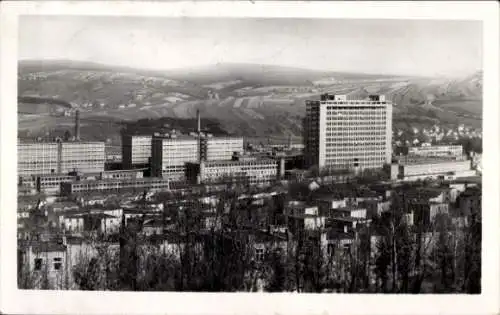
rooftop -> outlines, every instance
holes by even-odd
[[[48,252],[65,252],[66,250],[66,246],[58,243],[56,242],[35,242],[31,244],[33,252],[37,253]]]
[[[330,211],[335,212],[335,211],[344,212],[350,212],[360,210],[366,210],[365,208],[361,207],[342,207],[340,208],[330,209]]]
[[[357,222],[364,221],[368,221],[370,220],[365,218],[349,217],[337,217],[336,216],[329,218],[332,220],[344,222]]]

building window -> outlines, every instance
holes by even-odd
[[[256,261],[262,262],[264,259],[264,249],[262,248],[258,248],[255,253]]]
[[[335,244],[328,244],[327,248],[327,252],[329,256],[334,256],[335,254]]]
[[[60,270],[62,265],[62,258],[58,257],[57,257],[53,259],[54,261],[54,269],[56,270]]]
[[[42,264],[43,260],[40,258],[35,258],[34,263],[34,270],[41,270],[42,266]]]

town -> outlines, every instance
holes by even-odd
[[[346,95],[322,94],[319,100],[306,100],[302,143],[250,145],[244,137],[218,136],[205,132],[201,115],[197,113],[197,128],[187,133],[166,128],[121,132],[121,159],[107,159],[105,142],[81,140],[79,111],[75,111],[74,136],[54,139],[18,139],[18,286],[25,289],[47,289],[165,291],[307,292],[478,293],[481,289],[481,152],[469,144],[466,148],[457,142],[461,135],[478,135],[464,125],[454,130],[413,130],[414,138],[393,127],[392,102],[380,94],[354,100]]]

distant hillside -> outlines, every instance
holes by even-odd
[[[35,61],[23,61],[19,64],[18,87],[19,98],[28,99],[52,99],[79,107],[83,117],[129,121],[152,118],[157,119],[165,117],[180,119],[191,119],[195,117],[196,110],[200,110],[203,117],[220,123],[221,131],[237,135],[258,137],[277,136],[286,138],[289,134],[297,136],[302,135],[302,119],[305,113],[304,100],[309,99],[318,99],[321,93],[347,94],[352,98],[363,98],[371,94],[384,94],[395,103],[394,118],[396,126],[408,126],[412,124],[453,124],[464,123],[477,127],[481,127],[482,113],[482,73],[478,72],[467,77],[454,79],[408,77],[327,72],[275,66],[242,64],[222,64],[194,69],[169,71],[149,71],[87,63],[64,61],[39,62]],[[67,128],[70,118],[41,117],[37,120],[33,115],[28,118],[20,117],[19,129],[35,131],[43,127],[49,130]],[[103,127],[102,134],[94,135],[115,138],[111,135],[120,131],[117,127]],[[91,122],[86,130],[93,133]],[[22,111],[37,104],[31,104]],[[36,113],[44,112],[45,107]]]

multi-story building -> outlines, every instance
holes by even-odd
[[[60,169],[59,173],[68,173],[74,171],[85,173],[98,173],[104,171],[105,159],[105,142],[60,142]]]
[[[304,122],[304,134],[305,148],[304,153],[306,167],[317,166],[321,169],[351,169],[380,168],[385,164],[391,162],[392,148],[392,103],[386,100],[384,95],[373,95],[364,100],[350,100],[344,95],[335,95],[323,94],[320,101],[306,101],[306,116]]]
[[[18,176],[32,176],[52,174],[66,174],[73,171],[87,173],[104,171],[105,157],[105,146],[104,142],[83,142],[77,141],[75,142],[18,142]]]
[[[37,191],[48,195],[52,194],[56,194],[60,193],[61,183],[66,182],[70,182],[76,180],[76,176],[55,174],[51,175],[43,175],[37,177],[36,182]]]
[[[17,147],[18,155],[18,176],[28,176],[45,174],[58,173],[58,164],[59,144],[55,142],[18,142]]]
[[[186,163],[186,174],[187,180],[193,183],[209,183],[220,182],[229,180],[234,181],[245,181],[251,183],[260,183],[269,182],[277,179],[280,173],[280,162],[272,159],[249,159],[244,160],[218,161],[204,161],[196,163]]]
[[[171,134],[164,134],[154,133],[152,140],[151,175],[155,177],[160,177],[172,179],[183,179],[185,176],[185,163],[190,162],[194,163],[199,161],[199,140],[190,136]]]
[[[105,192],[125,190],[153,190],[170,189],[170,182],[168,179],[156,178],[131,178],[133,179],[93,180],[77,181],[61,183],[61,195],[68,196],[75,194],[98,192]]]
[[[475,175],[476,171],[471,169],[471,161],[467,160],[464,158],[451,159],[437,158],[423,158],[421,159],[406,159],[399,161],[399,164],[393,164],[391,167],[391,178],[394,179],[407,180],[430,179],[453,179],[457,177],[465,177]]]
[[[123,170],[107,171],[100,173],[99,179],[134,179],[143,178],[145,170],[147,169],[127,169]]]
[[[412,147],[408,148],[408,155],[423,156],[442,156],[459,157],[463,155],[463,147],[460,145],[437,145],[435,146],[428,146]]]
[[[201,159],[206,161],[223,160],[231,160],[234,153],[243,154],[243,138],[233,137],[217,137],[205,136],[200,139],[200,149]]]
[[[149,160],[151,156],[152,140],[152,135],[142,135],[122,134],[122,154],[123,168],[128,169],[132,168],[135,166],[143,166],[149,164]]]

